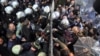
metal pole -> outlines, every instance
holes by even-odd
[[[54,10],[54,5],[55,7],[54,2],[54,0],[52,0],[51,9],[51,13],[50,18],[51,16],[50,21],[50,43],[49,47],[50,45],[49,50],[50,51],[49,56],[53,56],[53,33],[52,29],[53,21],[52,17],[51,17]]]

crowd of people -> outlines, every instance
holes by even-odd
[[[75,0],[67,0],[63,1],[57,0],[54,1],[55,5],[53,6],[55,7],[53,12],[49,11],[53,8],[51,7],[52,1],[50,0],[0,0],[0,56],[49,56],[50,50],[49,51],[50,45],[49,47],[50,41],[50,29],[51,25],[50,24],[50,19],[53,19],[52,32],[53,30],[53,55],[56,56],[75,56],[74,46],[73,46],[77,41],[79,37],[83,37],[89,36],[94,39],[96,40],[100,39],[98,37],[100,33],[99,33],[97,28],[94,27],[91,21],[83,21],[81,17],[79,16],[80,12],[80,6],[75,4]]]

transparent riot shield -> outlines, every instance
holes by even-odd
[[[94,52],[93,54],[92,48],[94,45],[96,41],[97,40],[92,39],[94,38],[88,37],[79,37],[79,38],[75,45],[74,46],[75,52],[75,56],[94,56],[95,54]]]

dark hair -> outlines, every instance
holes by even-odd
[[[69,52],[65,50],[62,50],[61,52],[61,56],[69,56]]]

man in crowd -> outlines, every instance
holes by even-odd
[[[73,56],[75,53],[73,45],[75,44],[78,38],[78,33],[83,30],[84,32],[85,27],[89,28],[88,31],[89,33],[89,30],[92,34],[93,32],[92,28],[90,31],[89,29],[93,27],[91,24],[85,24],[79,16],[80,7],[79,6],[75,7],[75,0],[66,0],[66,2],[60,0],[56,0],[55,3],[55,7],[54,12],[50,15],[51,14],[50,11],[51,7],[50,5],[52,1],[50,0],[13,0],[0,0],[0,8],[1,6],[0,12],[1,10],[0,14],[3,16],[0,16],[0,33],[3,38],[1,38],[0,39],[0,48],[1,49],[3,50],[5,48],[6,50],[10,50],[10,54],[8,51],[7,54],[16,55],[17,52],[17,54],[17,56],[33,56],[48,56],[49,52],[50,30],[50,19],[52,18],[53,20],[53,26],[52,31],[53,29],[54,45],[54,56],[57,52],[59,56]],[[1,51],[0,49],[0,56],[4,56],[4,55],[5,51]],[[3,42],[3,39],[6,40],[6,42]],[[3,45],[3,43],[6,43],[6,46]],[[55,40],[56,37],[59,40]],[[16,52],[16,48],[18,48],[18,49]],[[89,36],[88,32],[87,35]],[[92,36],[94,37],[93,34]],[[60,50],[63,49],[65,50]],[[49,17],[51,16],[51,18]],[[7,55],[5,54],[7,56],[9,55]],[[65,3],[62,3],[63,2]],[[62,47],[63,46],[65,47]],[[65,54],[66,53],[68,54]]]

